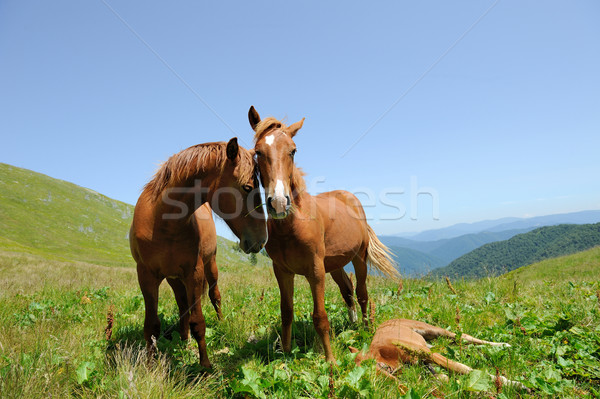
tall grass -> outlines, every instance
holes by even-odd
[[[62,262],[29,255],[0,253],[0,397],[9,397],[201,397],[398,397],[405,392],[410,397],[517,397],[518,393],[505,387],[498,393],[492,382],[475,386],[469,376],[452,375],[446,383],[433,377],[423,365],[405,366],[397,375],[398,383],[378,375],[372,361],[356,367],[347,346],[365,347],[372,339],[373,329],[350,324],[338,287],[328,278],[326,289],[326,306],[332,329],[332,347],[338,362],[333,368],[325,362],[311,321],[312,300],[307,282],[299,275],[296,280],[292,354],[282,354],[278,345],[280,327],[279,292],[270,267],[224,262],[220,264],[220,286],[223,297],[224,320],[219,322],[206,297],[204,301],[208,350],[215,369],[209,372],[198,366],[196,343],[180,341],[177,331],[177,307],[167,284],[161,287],[159,311],[164,331],[171,330],[171,337],[158,339],[159,356],[150,362],[145,356],[143,334],[143,303],[133,268],[109,267],[79,262]],[[455,294],[444,281],[405,280],[402,289],[380,277],[368,277],[369,294],[375,306],[375,326],[391,317],[416,319],[489,340],[511,343],[511,348],[457,345],[447,340],[437,340],[433,349],[472,367],[521,381],[534,389],[533,397],[591,397],[599,394],[600,307],[598,302],[600,251],[595,250],[526,271],[497,278],[452,282]],[[111,338],[106,340],[107,314],[110,308],[115,312]],[[579,272],[555,275],[564,264]]]

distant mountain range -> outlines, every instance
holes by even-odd
[[[548,259],[583,251],[600,245],[600,223],[583,225],[565,224],[542,227],[526,233],[517,235],[507,240],[486,244],[458,258],[445,267],[434,270],[433,275],[441,276],[476,278],[490,276],[496,276],[533,263]]]
[[[496,220],[489,220],[473,223],[463,223],[440,229],[426,231],[410,237],[390,236],[380,236],[381,241],[390,248],[395,255],[401,271],[405,276],[422,276],[433,270],[447,265],[456,259],[486,244],[509,239],[514,236],[531,231],[542,226],[549,226],[561,224],[577,224],[596,223],[600,222],[600,210],[591,210],[572,213],[551,215],[528,218],[504,218]]]
[[[529,229],[545,226],[564,224],[577,224],[596,223],[600,222],[600,210],[589,210],[570,213],[556,214],[527,218],[510,217],[493,220],[488,220],[471,223],[461,223],[443,228],[424,231],[414,235],[398,234],[394,236],[408,238],[413,241],[433,241],[458,237],[463,235],[477,233],[486,231],[491,232],[498,232],[510,230]]]

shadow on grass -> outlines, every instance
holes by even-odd
[[[181,339],[179,333],[179,324],[177,314],[167,318],[159,314],[161,322],[161,335],[157,341],[157,351],[166,357],[171,373],[183,373],[189,383],[194,383],[198,377],[217,371],[221,371],[225,377],[232,377],[238,373],[241,366],[251,359],[256,359],[266,365],[276,360],[292,361],[309,357],[321,356],[324,360],[320,341],[316,333],[312,319],[306,317],[294,321],[292,328],[292,352],[283,354],[281,347],[281,326],[280,322],[266,327],[263,333],[256,336],[249,331],[247,341],[240,347],[233,348],[223,347],[219,349],[209,347],[209,358],[213,364],[214,370],[205,369],[199,363],[197,346],[193,337],[186,341]],[[146,346],[143,330],[143,325],[137,323],[122,326],[114,330],[106,349],[106,357],[110,365],[114,365],[113,358],[118,351],[127,347],[132,348],[137,351],[144,351]],[[333,336],[337,336],[344,331],[359,327],[350,323],[346,317],[341,317],[337,314],[331,314],[330,323]],[[219,334],[219,321],[212,326],[213,334]]]

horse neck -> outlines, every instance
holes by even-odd
[[[303,172],[299,168],[294,165],[294,168],[292,172],[291,183],[292,199],[292,205],[297,208],[301,208],[306,201],[307,196],[310,196],[306,191],[305,181],[303,177]]]
[[[164,189],[156,199],[155,214],[155,218],[163,224],[167,230],[171,230],[175,231],[183,225],[189,224],[195,211],[205,203],[210,201],[212,195],[218,187],[221,178],[215,173],[200,173],[183,181],[174,183]]]
[[[293,209],[288,216],[282,219],[273,219],[269,217],[268,222],[269,230],[278,235],[288,235],[297,230],[292,227],[298,222],[307,220],[306,219],[316,220],[317,209],[311,195],[305,192],[301,192],[294,195],[292,201],[292,205]]]

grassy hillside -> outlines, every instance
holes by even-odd
[[[133,211],[133,206],[109,198],[90,190],[34,172],[5,164],[0,164],[0,248],[5,250],[38,254],[61,260],[71,259],[107,265],[131,265],[131,258],[129,254],[128,232]]]
[[[549,259],[508,272],[500,277],[503,279],[533,282],[558,282],[567,281],[574,276],[581,279],[598,280],[600,276],[600,246],[574,254]]]
[[[585,250],[600,244],[600,223],[583,225],[563,225],[543,227],[524,234],[520,234],[508,240],[487,244],[457,259],[444,268],[434,270],[433,274],[440,276],[446,275],[454,278],[465,277],[482,277],[501,274],[538,261]]]
[[[80,261],[109,266],[134,266],[129,249],[128,233],[133,213],[133,206],[112,199],[88,189],[32,171],[0,163],[0,250],[40,255],[47,259]],[[219,236],[217,262],[248,262],[251,257],[236,250],[236,244]],[[266,257],[258,254],[257,262],[265,265],[268,261]]]

